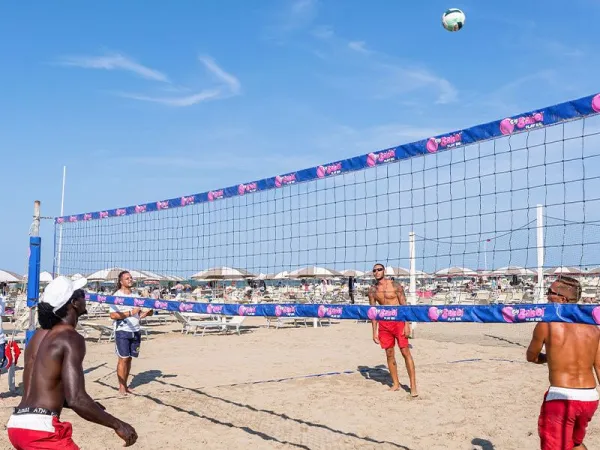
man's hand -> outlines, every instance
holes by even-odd
[[[136,307],[131,310],[131,315],[134,316],[140,314],[141,310],[141,308],[140,307]]]
[[[120,421],[118,426],[115,430],[116,434],[125,441],[124,448],[132,445],[136,442],[138,437],[136,432],[134,428],[130,425],[124,422]]]
[[[404,328],[403,333],[405,337],[409,338],[411,334],[411,327],[409,322],[406,322]]]
[[[373,334],[373,340],[375,344],[379,345],[380,343],[380,341],[377,334]]]

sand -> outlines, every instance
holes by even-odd
[[[524,355],[532,327],[528,325],[464,324],[419,324],[413,346],[420,397],[412,400],[405,391],[388,392],[389,376],[383,351],[371,341],[371,324],[345,321],[318,328],[294,328],[266,329],[264,318],[250,318],[245,321],[250,326],[241,336],[212,334],[203,337],[178,334],[176,324],[151,326],[150,338],[143,340],[141,357],[133,362],[133,387],[138,395],[118,398],[116,388],[114,344],[89,341],[85,366],[87,391],[114,415],[132,424],[138,432],[139,440],[133,448],[148,449],[445,449],[538,449],[537,420],[541,399],[547,387],[547,367],[524,363]],[[61,419],[73,423],[75,441],[84,449],[120,449],[121,441],[111,430],[87,422],[66,409]],[[600,447],[599,417],[591,422],[586,443],[590,449]],[[0,419],[4,425],[19,397],[4,397],[0,402]],[[401,382],[408,383],[401,357],[398,353]],[[0,448],[10,448],[4,430]],[[2,377],[2,390],[6,392],[6,377]]]

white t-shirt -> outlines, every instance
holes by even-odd
[[[4,297],[0,295],[0,345],[4,343],[5,343],[6,340],[2,325],[2,317],[5,313],[5,299]],[[0,360],[2,356],[3,355],[0,355]]]
[[[140,331],[140,318],[139,314],[119,320],[114,320],[114,327],[115,331],[138,332]],[[111,312],[120,312],[125,313],[134,309],[130,306],[119,305],[110,305]],[[112,295],[120,297],[134,297],[134,294],[126,294],[119,290]]]

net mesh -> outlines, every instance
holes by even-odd
[[[461,275],[479,285],[490,280],[491,271],[502,269],[504,276],[522,272],[505,271],[507,266],[538,270],[538,205],[542,206],[544,263],[547,274],[563,266],[562,273],[578,274],[586,270],[585,285],[596,283],[593,268],[600,265],[600,118],[593,116],[462,146],[340,174],[340,163],[320,167],[325,178],[299,183],[289,176],[280,188],[252,192],[252,184],[240,186],[240,195],[219,199],[219,191],[214,191],[215,201],[97,220],[56,223],[55,255],[60,275],[90,274],[98,270],[115,267],[148,271],[173,280],[187,280],[199,271],[222,266],[243,269],[257,276],[315,266],[341,271],[349,268],[367,272],[376,261],[392,268],[390,273],[400,279],[406,278],[410,262],[410,232],[415,234],[415,260],[422,303],[429,301],[427,296],[444,295],[442,302],[458,301],[453,289],[442,286],[448,284],[447,275]],[[532,280],[534,273],[523,271],[524,278]],[[526,289],[520,300],[527,301]],[[473,288],[467,297],[476,297]]]

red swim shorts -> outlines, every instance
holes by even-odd
[[[550,387],[544,397],[538,422],[538,428],[542,450],[570,450],[575,446],[582,444],[585,436],[587,427],[599,405],[599,395],[596,389],[575,389]]]
[[[57,415],[47,410],[39,408],[24,408],[14,412],[7,423],[8,437],[14,448],[18,450],[52,449],[71,450],[79,450],[79,447],[72,441],[72,427],[70,423],[60,421]]]
[[[379,321],[379,326],[378,335],[381,347],[381,348],[386,349],[393,348],[397,340],[400,349],[409,347],[409,343],[408,339],[404,334],[405,322],[387,321]]]

